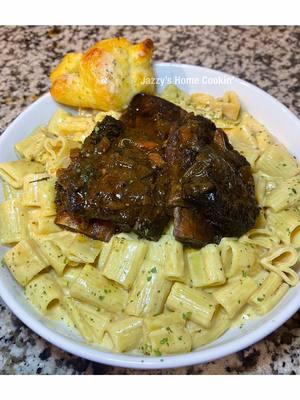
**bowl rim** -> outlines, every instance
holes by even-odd
[[[175,368],[206,363],[229,355],[244,349],[254,344],[268,335],[278,328],[297,312],[300,307],[300,296],[293,298],[282,310],[278,310],[276,314],[276,320],[271,319],[257,329],[251,330],[239,338],[231,340],[226,343],[217,344],[212,348],[206,348],[196,351],[184,354],[172,355],[157,357],[150,356],[122,354],[106,351],[102,351],[98,348],[90,347],[86,344],[76,343],[72,338],[68,338],[51,328],[46,326],[43,322],[26,312],[23,307],[4,283],[0,279],[0,296],[9,309],[28,327],[44,339],[62,350],[94,362],[103,363],[111,366],[140,369],[156,369]],[[265,91],[254,85],[233,75],[217,70],[189,64],[164,62],[155,62],[154,67],[167,67],[169,68],[180,67],[187,69],[193,68],[198,70],[202,73],[218,73],[223,76],[233,78],[239,83],[267,98],[282,109],[286,116],[296,122],[300,126],[300,122],[296,115],[291,112],[287,107]],[[0,146],[13,129],[17,121],[21,120],[33,105],[37,106],[44,101],[45,98],[51,97],[50,92],[47,92],[24,109],[8,126],[0,137]]]

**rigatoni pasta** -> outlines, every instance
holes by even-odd
[[[155,263],[153,261],[146,258],[140,266],[140,270],[138,274],[134,285],[129,294],[129,297],[126,309],[126,313],[133,316],[153,316],[158,314],[162,311],[171,288],[172,284],[165,276],[163,270],[163,264]]]
[[[110,312],[119,312],[124,311],[127,301],[128,295],[126,291],[107,279],[94,267],[90,265],[86,265],[71,286],[70,291],[71,296],[88,304],[105,309]]]
[[[143,320],[140,318],[133,317],[129,317],[111,323],[108,328],[108,332],[112,340],[117,351],[121,352],[128,351],[138,348],[143,336]]]
[[[23,188],[22,200],[22,204],[27,207],[39,207],[41,216],[52,216],[56,214],[55,201],[55,179],[51,177],[46,173],[41,173],[39,174],[29,174],[24,177]]]
[[[164,254],[165,258],[164,265],[164,273],[167,279],[174,281],[181,280],[184,278],[184,256],[183,245],[172,238],[170,238],[165,242],[164,249]]]
[[[104,276],[118,283],[126,288],[130,288],[134,282],[138,273],[140,266],[144,259],[147,249],[147,243],[144,241],[121,238],[119,237],[113,237],[110,251],[106,259],[103,271]]]
[[[41,252],[37,244],[34,240],[30,239],[28,240],[22,240],[5,254],[3,260],[5,264],[9,269],[12,274],[20,285],[25,286],[39,273],[44,270],[50,265]]]
[[[214,291],[213,295],[217,302],[222,305],[222,306],[228,314],[229,318],[233,318],[243,307],[247,302],[250,297],[254,292],[258,288],[255,282],[252,278],[245,276],[241,276],[239,277],[235,277],[230,279],[225,286],[220,288]]]
[[[192,340],[192,348],[195,349],[205,345],[217,339],[229,329],[231,324],[228,314],[224,310],[223,308],[219,308],[215,313],[212,319],[210,327],[207,329],[201,326],[195,324],[191,327],[191,322],[187,322],[187,330],[190,331],[191,336]]]
[[[277,177],[290,178],[300,173],[299,167],[297,161],[293,157],[284,147],[277,144],[269,145],[256,162],[255,165],[255,170],[261,171],[267,175]]]
[[[225,129],[231,143],[251,164],[260,212],[254,227],[241,237],[225,237],[217,244],[210,244],[200,249],[188,248],[175,240],[171,224],[157,242],[139,239],[134,233],[115,234],[107,244],[81,234],[64,230],[56,224],[55,187],[57,170],[69,164],[71,152],[81,147],[84,140],[92,131],[95,123],[109,114],[118,119],[120,112],[93,112],[82,110],[75,116],[59,108],[46,126],[39,127],[30,135],[14,147],[21,160],[0,163],[0,176],[3,182],[4,201],[0,205],[0,244],[11,246],[2,260],[19,284],[23,286],[26,296],[36,309],[48,318],[63,321],[78,331],[85,341],[95,344],[110,351],[125,352],[139,351],[146,355],[157,356],[187,352],[215,341],[236,323],[245,313],[263,315],[277,305],[291,286],[295,286],[300,279],[296,271],[300,246],[300,173],[298,162],[280,145],[276,144],[267,129],[242,109],[237,94],[228,91],[221,99],[202,93],[188,95],[172,85],[163,90],[162,97],[174,102],[186,110],[212,119],[217,127]]]
[[[48,311],[62,301],[63,297],[63,293],[58,285],[55,280],[50,273],[43,273],[38,275],[28,283],[25,289],[25,294],[29,299],[42,314],[47,314]]]
[[[270,211],[267,214],[267,224],[270,230],[280,238],[283,243],[290,245],[297,249],[300,247],[300,213],[295,209],[290,209],[288,210],[284,210],[277,213]]]
[[[33,131],[30,135],[15,145],[15,149],[18,155],[26,160],[39,162],[43,164],[46,162],[45,156],[44,143],[48,133],[46,126],[40,126]]]
[[[292,269],[298,261],[298,254],[294,247],[290,246],[281,246],[269,252],[266,256],[261,259],[261,264],[264,268],[277,274],[287,283],[291,286],[295,286],[299,280],[298,274]]]
[[[28,213],[26,208],[22,205],[20,200],[18,198],[14,199],[5,201],[0,204],[0,244],[14,244],[24,239],[28,238]]]
[[[257,260],[258,253],[254,246],[251,244],[241,242],[236,239],[224,238],[220,241],[220,245],[222,264],[226,278],[230,278],[237,275],[246,274],[252,275],[255,271],[255,267]]]
[[[22,196],[23,192],[22,188],[17,189],[15,188],[5,181],[2,181],[2,185],[4,200],[10,200],[23,197]]]
[[[186,320],[181,312],[171,312],[167,310],[164,310],[166,311],[156,316],[150,317],[146,317],[144,320],[145,327],[150,331],[156,330],[161,328],[166,327],[172,324],[180,325],[184,326],[186,321]]]
[[[101,310],[88,304],[77,302],[67,298],[68,304],[64,303],[64,306],[74,323],[78,326],[80,331],[83,332],[83,336],[86,335],[88,341],[96,343],[101,344],[104,337],[104,335],[107,330],[112,317],[110,313]]]
[[[248,130],[244,129],[240,127],[232,127],[234,128],[224,130],[228,136],[231,143],[235,148],[241,154],[245,157],[252,167],[253,167],[260,154],[260,151],[258,147],[256,137]]]
[[[192,346],[192,342],[191,337],[188,331],[180,324],[171,324],[168,326],[160,329],[154,330],[149,334],[149,338],[151,346],[153,350],[154,354],[159,355],[164,354],[185,353],[190,351]]]
[[[253,294],[248,301],[255,309],[258,314],[264,314],[271,310],[280,300],[288,290],[289,286],[288,284],[283,282],[282,278],[278,274],[274,272],[270,272],[267,276],[263,281],[260,286]]]
[[[242,236],[239,240],[242,243],[251,244],[249,245],[255,246],[259,248],[266,249],[270,249],[275,247],[280,243],[280,239],[277,235],[277,233],[273,233],[266,227],[264,228],[256,228],[252,229],[246,234]]]
[[[41,164],[33,161],[21,160],[14,161],[1,163],[0,164],[0,178],[2,179],[15,189],[20,189],[23,185],[24,181],[24,177],[28,174],[34,174],[44,172],[44,166]]]
[[[73,140],[68,140],[63,137],[54,137],[52,138],[47,138],[45,141],[44,146],[46,153],[46,158],[45,169],[50,175],[55,176],[58,169],[62,168],[66,168],[69,164],[70,160],[70,152],[74,149],[79,148],[79,144]]]
[[[293,207],[299,203],[300,199],[300,176],[298,175],[291,178],[287,179],[283,181],[269,193],[265,200],[264,205],[270,208],[276,212]]]
[[[77,115],[72,115],[62,109],[58,109],[53,116],[49,122],[48,127],[49,132],[54,134],[58,136],[69,137],[73,140],[80,142],[83,142],[86,137],[91,133],[95,124],[93,118],[89,116]]]
[[[209,294],[205,292],[200,289],[195,288],[191,288],[181,283],[176,282],[173,286],[171,291],[166,301],[166,305],[170,310],[182,312],[184,319],[190,319],[204,327],[209,328],[211,321],[216,308],[216,303],[213,297]]]
[[[194,287],[200,287],[220,285],[225,282],[225,275],[223,266],[220,255],[220,251],[218,246],[213,244],[209,244],[202,249],[201,250],[189,249],[186,252],[187,265],[188,265],[191,281]]]

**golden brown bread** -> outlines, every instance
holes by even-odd
[[[51,94],[55,100],[61,103],[73,106],[87,108],[100,109],[105,111],[112,110],[120,111],[126,106],[134,95],[140,92],[151,94],[155,91],[153,80],[154,76],[151,63],[153,50],[153,43],[149,38],[138,44],[133,44],[124,38],[113,38],[99,41],[85,53],[68,53],[55,69],[51,73],[50,78],[52,86],[50,90]]]

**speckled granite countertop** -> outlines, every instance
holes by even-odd
[[[0,116],[0,133],[27,106],[39,96],[47,91],[49,71],[67,51],[81,51],[102,38],[114,36],[125,36],[133,40],[149,37],[153,39],[156,46],[155,59],[160,60],[195,64],[222,70],[252,82],[274,96],[296,114],[300,116],[300,27],[111,27],[0,27],[0,99],[1,103]],[[234,355],[204,365],[170,370],[143,371],[115,368],[87,361],[64,352],[46,342],[21,323],[8,309],[0,299],[0,374],[207,374],[300,374],[300,312],[290,319],[286,324],[264,340],[249,348]]]

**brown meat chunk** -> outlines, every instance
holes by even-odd
[[[186,172],[182,179],[183,198],[187,201],[192,203],[197,207],[202,210],[203,215],[222,233],[222,236],[240,236],[252,227],[258,214],[258,208],[256,204],[254,183],[250,167],[246,159],[233,149],[224,133],[219,130],[216,134],[215,140],[212,144],[205,146],[200,150],[194,163]]]
[[[108,116],[97,125],[80,150],[76,149],[71,156],[71,163],[66,169],[58,171],[58,178],[56,186],[57,223],[66,227],[102,240],[108,240],[113,233],[121,231],[133,231],[142,237],[156,241],[163,232],[170,218],[174,218],[174,234],[176,238],[186,244],[201,246],[211,242],[216,242],[224,235],[241,234],[247,231],[254,223],[258,211],[254,193],[254,185],[249,163],[231,147],[225,134],[210,121],[204,118],[185,111],[172,103],[155,96],[140,94],[135,96],[120,121]]]
[[[183,243],[196,247],[201,247],[207,244],[215,241],[214,234],[214,230],[212,226],[202,215],[197,208],[193,208],[175,207],[174,212],[174,229],[173,233],[177,240]]]

